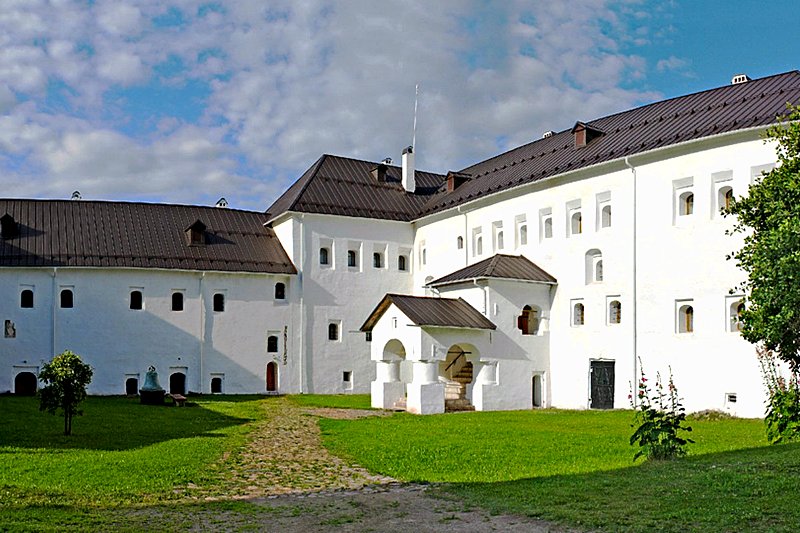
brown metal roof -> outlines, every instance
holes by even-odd
[[[444,176],[428,172],[415,171],[416,189],[414,193],[407,193],[401,183],[402,168],[397,166],[386,166],[385,181],[378,181],[370,171],[376,167],[376,163],[335,156],[325,154],[318,160],[279,198],[267,210],[271,219],[288,211],[340,215],[356,217],[408,221],[412,220],[430,197],[443,184]]]
[[[268,209],[271,218],[287,211],[297,211],[394,220],[413,220],[487,195],[597,164],[700,138],[774,123],[777,116],[785,115],[787,102],[800,104],[800,71],[785,73],[661,101],[580,124],[603,133],[577,148],[572,128],[532,142],[461,170],[472,178],[448,193],[444,175],[416,171],[417,191],[412,194],[406,193],[400,184],[400,167],[388,167],[389,180],[384,183],[376,181],[368,171],[377,164],[327,155],[322,157]]]
[[[476,279],[489,278],[519,280],[552,284],[558,283],[555,278],[525,257],[501,254],[497,254],[489,258],[432,281],[426,285],[433,287]]]
[[[85,267],[130,267],[296,274],[296,270],[272,230],[263,226],[267,219],[266,214],[225,208],[160,204],[61,200],[30,200],[0,199],[0,216],[9,214],[17,224],[18,235],[10,239],[0,239],[0,267],[45,267],[62,266]],[[187,230],[205,225],[202,244],[190,244]]]
[[[495,330],[497,326],[463,299],[423,297],[394,294],[387,294],[373,311],[362,326],[360,331],[371,331],[377,322],[391,304],[395,304],[416,326],[423,326],[444,327]]]

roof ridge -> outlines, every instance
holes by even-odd
[[[73,205],[86,204],[123,205],[136,205],[158,207],[171,207],[186,208],[209,209],[217,211],[222,211],[246,213],[261,215],[266,215],[263,211],[227,207],[223,209],[212,205],[188,204],[160,202],[121,200],[87,199],[76,200],[60,198],[26,198],[0,197],[0,202],[30,202],[53,203],[63,203]]]

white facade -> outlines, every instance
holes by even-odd
[[[688,410],[717,409],[748,417],[763,416],[764,397],[755,350],[737,332],[736,312],[742,295],[730,292],[744,277],[726,255],[741,246],[741,237],[725,236],[733,223],[718,214],[727,197],[745,194],[753,178],[776,164],[774,144],[762,142],[763,126],[681,142],[491,192],[410,221],[281,210],[269,224],[297,270],[296,275],[120,268],[3,268],[0,272],[0,316],[8,326],[0,348],[0,390],[14,390],[15,375],[37,371],[53,355],[67,348],[83,356],[97,370],[89,392],[99,394],[123,394],[127,379],[142,379],[149,364],[157,367],[165,388],[171,374],[185,374],[187,391],[212,392],[212,380],[221,378],[223,393],[265,393],[268,363],[276,364],[276,393],[371,393],[374,407],[391,408],[403,399],[409,412],[443,412],[445,365],[459,349],[472,366],[472,381],[466,386],[466,397],[477,410],[524,409],[534,407],[625,408],[641,362],[652,383],[656,372],[672,375]],[[396,307],[390,307],[367,335],[359,329],[386,293],[463,298],[496,326],[496,330],[416,326]],[[557,284],[488,278],[430,287],[430,282],[497,254],[523,255],[557,279]],[[522,332],[518,318],[525,308],[537,311],[535,332]],[[57,295],[66,288],[74,291],[74,307],[61,309]],[[129,297],[134,289],[143,293],[144,309],[130,310]],[[184,293],[184,311],[170,310],[174,292]],[[21,292],[33,290],[34,308],[20,307]],[[384,175],[374,183],[358,182],[358,186],[387,189]],[[225,310],[214,312],[214,294],[224,294]],[[287,297],[276,301],[274,284],[285,283]],[[402,186],[414,189],[407,171]],[[397,194],[413,194],[398,187]]]

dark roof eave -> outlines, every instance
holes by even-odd
[[[432,282],[423,286],[424,287],[433,288],[464,283],[472,283],[485,280],[498,280],[515,281],[523,283],[551,285],[555,286],[558,285],[557,281],[549,281],[529,280],[517,278],[494,276],[480,276],[478,277],[467,278],[460,280],[455,280],[438,283]]]

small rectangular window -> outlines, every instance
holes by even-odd
[[[353,390],[353,375],[352,371],[342,371],[342,382],[344,390]]]
[[[365,334],[366,342],[371,342],[372,340],[372,331],[370,330],[371,331],[366,331]]]

